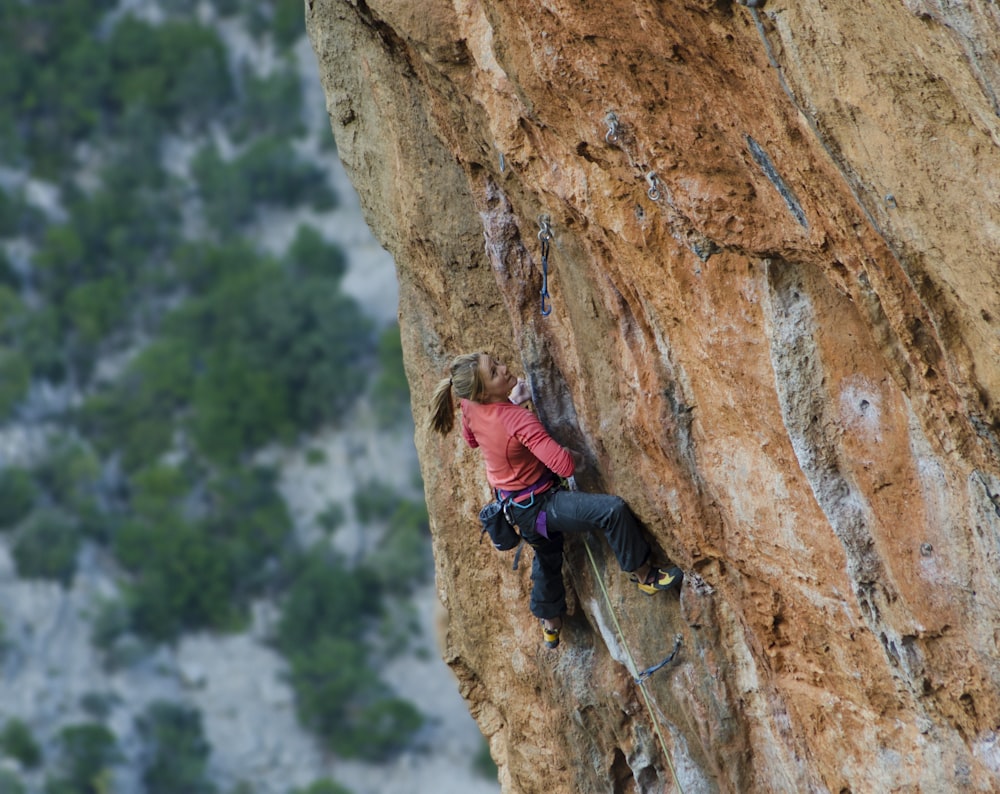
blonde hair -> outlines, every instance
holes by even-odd
[[[455,413],[455,406],[452,396],[452,391],[456,397],[476,401],[485,392],[485,386],[480,369],[480,359],[485,353],[477,352],[460,355],[453,358],[449,366],[449,376],[439,381],[431,400],[431,407],[428,425],[431,430],[443,434],[448,433],[454,425]]]

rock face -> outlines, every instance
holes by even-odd
[[[617,492],[629,502],[662,552],[689,572],[681,596],[644,597],[618,572],[604,542],[592,542],[598,576],[581,541],[570,543],[566,573],[575,599],[561,649],[547,652],[527,608],[528,568],[477,543],[476,510],[488,497],[479,456],[459,439],[416,432],[433,526],[439,594],[448,612],[443,651],[490,746],[506,792],[990,791],[1000,787],[1000,162],[1000,13],[995,2],[803,0],[748,7],[719,0],[306,0],[307,26],[318,58],[337,144],[375,233],[397,259],[406,363],[418,422],[451,354],[492,350],[529,376],[539,414],[557,437],[588,460],[577,478],[585,489]],[[549,317],[538,312],[542,273],[538,216],[550,217]],[[636,687],[627,654],[642,668],[665,657],[680,636],[677,659]]]

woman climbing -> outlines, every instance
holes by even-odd
[[[429,428],[444,435],[454,426],[455,410],[452,394],[460,399],[462,435],[470,446],[482,449],[488,482],[500,499],[506,502],[509,519],[518,527],[522,538],[534,548],[530,610],[542,623],[544,644],[551,649],[557,647],[566,605],[562,573],[563,534],[602,530],[623,571],[647,594],[679,588],[683,575],[678,567],[660,568],[652,563],[651,550],[627,504],[619,496],[563,490],[558,479],[572,477],[575,467],[573,456],[550,436],[534,413],[523,406],[530,397],[526,384],[513,376],[503,364],[484,352],[457,356],[450,364],[448,377],[439,382],[432,399]]]

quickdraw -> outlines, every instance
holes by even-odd
[[[671,662],[675,657],[681,645],[682,640],[681,635],[676,635],[673,649],[671,653],[660,662],[645,669],[634,678],[635,684],[640,684],[651,676],[656,672]]]
[[[540,230],[538,233],[538,238],[541,243],[542,283],[540,294],[540,311],[542,316],[548,316],[552,310],[547,282],[548,278],[548,264],[549,244],[552,239],[552,234],[550,226],[550,219],[548,215],[540,215],[538,219]]]

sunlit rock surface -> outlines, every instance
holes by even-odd
[[[1000,507],[998,400],[1000,396],[1000,14],[989,0],[852,3],[841,0],[760,3],[545,0],[307,0],[306,16],[338,145],[371,227],[397,260],[405,353],[417,419],[452,353],[488,348],[528,374],[540,414],[556,436],[588,457],[580,484],[625,496],[664,553],[690,572],[681,596],[648,599],[628,584],[601,543],[593,544],[614,617],[580,541],[568,549],[574,604],[561,649],[546,652],[527,609],[528,571],[476,541],[475,511],[488,498],[479,458],[458,438],[416,433],[433,525],[439,593],[448,613],[444,653],[491,748],[506,792],[989,791],[1000,788]],[[550,316],[538,312],[542,273],[538,216],[551,216]],[[648,680],[649,705],[630,677],[629,651],[641,669],[668,654],[679,634],[678,659]]]

